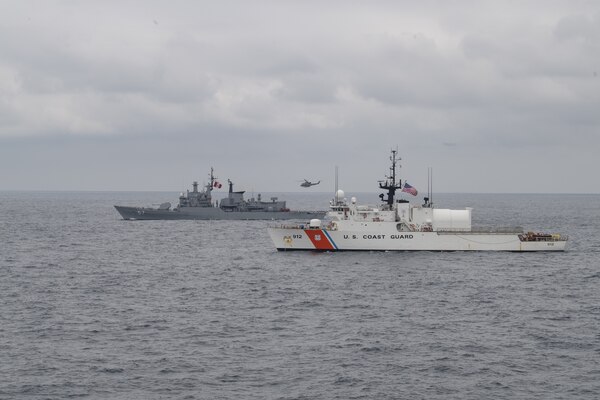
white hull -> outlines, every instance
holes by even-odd
[[[521,241],[518,233],[443,232],[398,232],[385,223],[369,224],[372,229],[350,230],[339,231],[335,230],[294,227],[273,227],[268,229],[269,234],[277,249],[281,251],[302,250],[333,251],[510,251],[517,252],[540,251],[565,251],[566,240],[530,241]]]
[[[429,197],[425,197],[422,205],[411,204],[407,201],[394,199],[396,191],[401,190],[416,196],[417,190],[405,182],[404,187],[396,178],[396,151],[392,150],[390,174],[384,181],[379,181],[379,188],[387,191],[387,198],[381,193],[380,198],[384,203],[377,207],[366,205],[358,205],[354,197],[347,203],[342,190],[336,190],[335,198],[330,202],[330,211],[326,214],[330,222],[324,227],[319,219],[312,219],[308,225],[274,227],[267,230],[277,249],[281,251],[298,250],[339,251],[504,251],[521,252],[544,251],[565,251],[567,235],[526,232],[517,227],[483,231],[472,229],[471,218],[472,209],[468,207],[462,210],[434,208]]]

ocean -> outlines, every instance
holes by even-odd
[[[433,201],[441,208],[473,207],[474,226],[511,226],[570,235],[565,253],[372,252],[326,253],[276,251],[267,234],[268,221],[122,221],[112,205],[146,205],[177,200],[177,194],[160,192],[0,192],[0,399],[517,399],[600,399],[600,195],[538,194],[438,194]],[[293,209],[327,209],[330,193],[275,193]],[[358,194],[358,202],[377,204],[377,194]]]

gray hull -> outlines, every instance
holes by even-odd
[[[294,219],[307,220],[315,218],[323,218],[326,213],[325,211],[246,211],[242,212],[238,211],[225,211],[216,207],[187,207],[176,210],[169,210],[149,208],[125,206],[114,206],[121,216],[126,220],[289,220]]]

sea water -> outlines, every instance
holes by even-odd
[[[276,252],[267,234],[268,221],[123,221],[112,205],[148,205],[177,200],[173,193],[75,192],[0,192],[0,399],[108,398],[113,399],[502,399],[568,399],[600,397],[600,195],[439,194],[433,201],[441,208],[473,207],[473,225],[510,226],[570,235],[566,253],[369,252],[353,253]],[[324,193],[262,194],[287,200],[291,209],[326,209],[331,195]],[[377,194],[358,194],[359,203],[377,204]]]

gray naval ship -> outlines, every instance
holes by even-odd
[[[198,191],[198,182],[193,182],[193,190],[180,195],[178,205],[172,209],[170,203],[166,202],[156,208],[146,207],[122,206],[117,205],[113,206],[125,220],[171,220],[176,219],[217,220],[281,220],[296,219],[309,220],[315,218],[323,218],[327,211],[292,211],[286,207],[286,202],[273,197],[267,202],[261,200],[260,193],[257,199],[244,200],[244,191],[234,191],[232,182],[228,180],[229,188],[228,197],[218,201],[213,202],[211,193],[214,188],[222,186],[216,179],[211,168],[210,179],[202,191]]]

